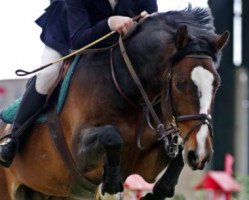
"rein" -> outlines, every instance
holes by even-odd
[[[142,96],[147,107],[147,108],[152,116],[153,119],[156,124],[156,130],[155,128],[157,141],[159,141],[163,140],[165,145],[166,151],[168,156],[173,158],[177,156],[178,154],[178,145],[175,144],[178,142],[179,130],[175,124],[171,124],[173,125],[168,129],[165,129],[164,125],[160,120],[154,109],[152,104],[149,99],[134,69],[129,58],[123,42],[122,37],[119,37],[119,45],[121,53],[128,69],[130,73]],[[140,134],[137,138],[137,143],[138,147],[142,148],[140,142],[141,136]],[[169,136],[171,136],[171,140],[169,142]]]
[[[159,132],[163,130],[164,129],[164,125],[162,124],[153,107],[142,85],[137,75],[137,74],[134,69],[128,56],[123,42],[122,37],[119,37],[119,45],[121,53],[128,69],[131,75],[139,90],[150,112],[153,118],[157,125],[157,132]]]
[[[115,75],[114,65],[113,60],[113,48],[111,48],[110,51],[110,59],[111,73],[113,81],[116,87],[116,88],[121,95],[130,105],[136,109],[140,108],[138,107],[139,106],[135,104],[137,103],[132,102],[125,94],[125,93],[122,88],[121,88]]]

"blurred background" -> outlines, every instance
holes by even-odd
[[[184,172],[181,176],[176,191],[178,195],[175,199],[186,199],[191,200],[198,199],[209,199],[203,192],[194,191],[194,187],[205,175],[209,170],[220,171],[224,170],[224,164],[225,156],[228,152],[234,158],[233,172],[233,176],[243,187],[242,192],[238,193],[232,198],[244,200],[249,199],[249,195],[247,191],[249,187],[249,122],[248,79],[249,57],[249,0],[175,0],[171,1],[165,0],[158,0],[159,12],[186,8],[190,2],[193,7],[198,6],[205,7],[209,6],[214,17],[216,32],[220,34],[227,30],[230,32],[230,40],[224,51],[219,69],[218,70],[221,76],[221,86],[218,91],[214,108],[213,118],[214,132],[214,146],[215,152],[211,164],[203,171],[192,172],[188,167],[185,167]],[[0,109],[2,109],[14,99],[22,95],[26,79],[19,79],[14,73],[17,68],[23,68],[30,70],[39,67],[43,46],[39,39],[40,29],[34,22],[43,12],[50,2],[49,0],[36,1],[30,0],[21,1],[11,0],[6,1],[2,1],[0,9],[0,22],[1,26],[0,35],[1,70],[0,77]]]

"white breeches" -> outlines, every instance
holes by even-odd
[[[41,94],[47,95],[48,94],[50,89],[53,85],[57,79],[59,75],[60,69],[62,66],[62,62],[61,62],[54,64],[44,69],[37,74],[36,83],[36,90]],[[58,52],[51,48],[47,46],[45,46],[43,52],[41,60],[41,66],[43,66],[50,63],[55,61],[61,58],[62,57]]]

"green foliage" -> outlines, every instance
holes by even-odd
[[[233,200],[247,200],[249,196],[249,176],[244,175],[240,174],[237,174],[235,178],[236,178],[237,181],[241,184],[242,188],[241,192],[238,193],[233,196]]]
[[[186,200],[186,198],[182,195],[174,195],[176,196],[172,199],[175,200]]]

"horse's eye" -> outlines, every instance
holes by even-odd
[[[185,89],[187,85],[187,81],[182,80],[178,80],[175,85],[178,90],[184,90]]]

